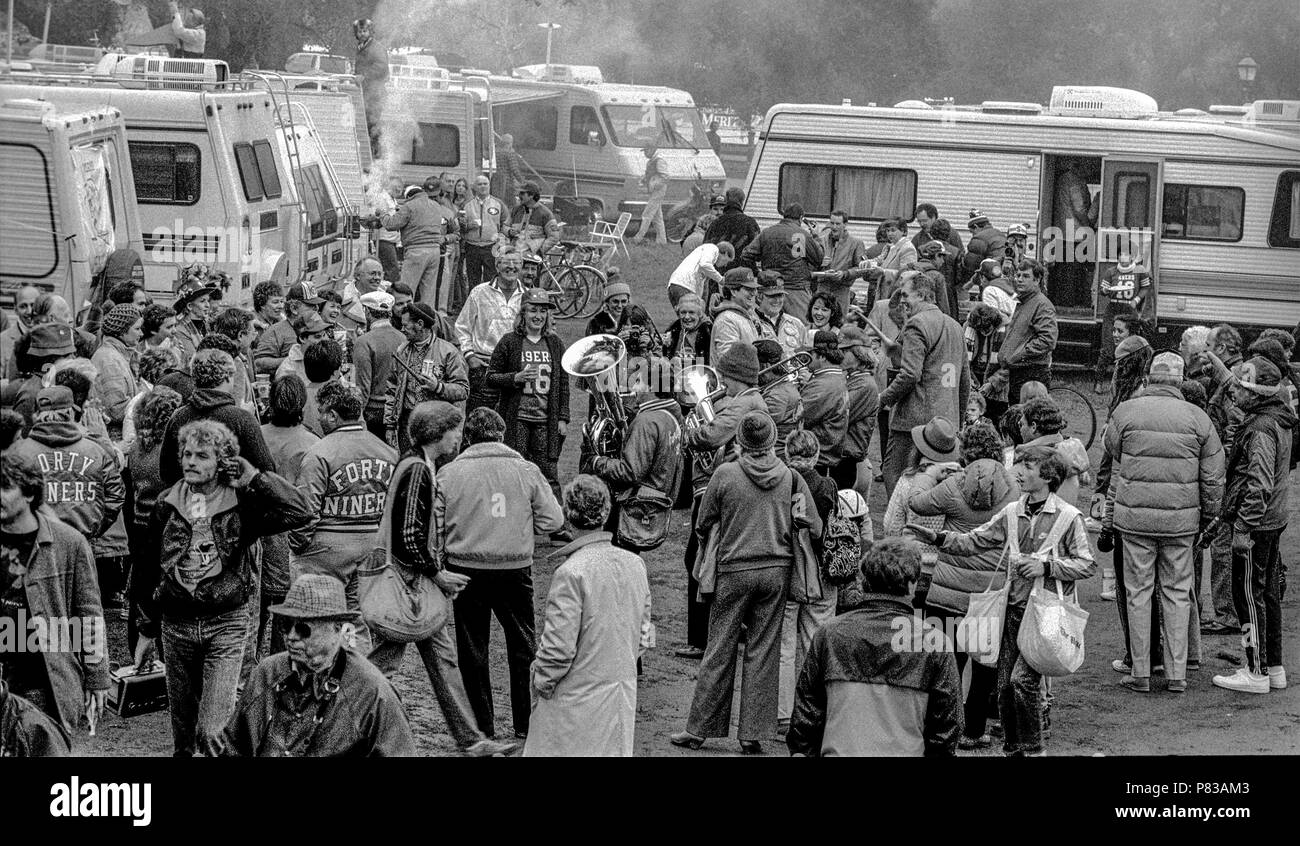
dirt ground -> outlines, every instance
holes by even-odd
[[[1087,659],[1077,674],[1054,682],[1055,701],[1049,755],[1190,755],[1300,753],[1300,666],[1293,657],[1300,654],[1297,592],[1293,589],[1283,603],[1284,653],[1288,657],[1293,687],[1263,696],[1231,693],[1211,685],[1213,674],[1232,671],[1241,654],[1239,635],[1204,636],[1202,669],[1189,674],[1189,690],[1182,695],[1166,693],[1158,677],[1150,695],[1135,694],[1121,687],[1110,661],[1123,656],[1123,639],[1114,602],[1100,600],[1100,574],[1081,585],[1080,597],[1090,616],[1087,631]],[[689,752],[669,745],[668,735],[685,727],[699,662],[673,656],[685,639],[686,573],[682,555],[689,530],[689,510],[674,513],[674,531],[667,544],[645,556],[652,596],[658,646],[646,654],[639,683],[636,754],[642,756],[696,756],[740,754],[735,739],[711,740],[701,751]],[[157,756],[171,753],[170,727],[165,713],[123,720],[108,714],[95,738],[80,738],[79,754],[110,756]],[[433,757],[456,754],[419,658],[410,650],[395,683],[408,708],[420,752]],[[647,307],[662,331],[672,320],[663,285],[680,257],[676,247],[632,247],[632,259],[620,262],[636,301]],[[492,666],[499,737],[510,737],[510,709],[503,636],[493,623]],[[535,606],[540,619],[552,573],[560,562],[547,557],[557,548],[541,537],[534,562]],[[1291,526],[1282,538],[1283,562],[1294,562],[1300,549],[1300,498],[1292,482]],[[575,423],[561,459],[562,482],[576,473],[579,439]],[[885,506],[883,485],[874,486],[869,502],[878,533]],[[124,623],[109,621],[116,660],[125,660]],[[586,321],[562,321],[559,329],[567,344],[579,337]],[[586,395],[575,391],[572,420],[586,419]],[[766,755],[785,755],[784,744],[775,740],[764,745]],[[1088,393],[1090,379],[1081,376],[1074,387]],[[1099,564],[1109,564],[1109,554],[1095,553]],[[1209,590],[1208,557],[1203,589]],[[1101,445],[1092,448],[1094,467]],[[995,755],[995,751],[958,754]]]

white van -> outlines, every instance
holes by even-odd
[[[377,163],[385,169],[384,178],[399,178],[407,184],[420,184],[430,177],[448,172],[471,183],[478,173],[492,170],[495,164],[489,88],[476,76],[453,84],[446,69],[417,64],[392,64],[382,118],[381,145],[396,147],[395,160]],[[408,60],[429,57],[407,56]]]
[[[144,254],[125,126],[119,112],[112,107],[63,112],[51,104],[29,99],[4,99],[0,104],[0,182],[5,200],[0,205],[0,283],[6,303],[20,286],[31,284],[63,297],[76,310],[89,298],[93,280],[114,251],[130,249],[139,257]],[[143,268],[137,257],[132,275],[143,281]]]
[[[665,213],[676,203],[691,199],[691,187],[698,181],[723,183],[727,177],[722,164],[710,145],[698,109],[689,93],[671,88],[605,83],[598,68],[553,65],[516,68],[512,77],[490,76],[496,134],[514,136],[514,147],[532,170],[546,181],[557,195],[589,198],[602,218],[612,220],[627,211],[639,225],[647,194],[640,184],[647,163],[641,149],[647,141],[656,140],[670,183],[665,203]]]
[[[343,191],[327,167],[320,143],[306,131],[287,133],[280,126],[288,119],[285,99],[269,90],[251,90],[229,79],[224,62],[110,53],[91,75],[71,76],[22,75],[20,84],[0,80],[0,98],[22,97],[48,101],[62,108],[116,107],[125,120],[144,243],[145,284],[152,297],[163,302],[170,300],[180,269],[197,261],[227,274],[232,282],[224,298],[235,304],[250,306],[253,287],[262,280],[322,282],[342,272],[347,260],[340,240],[349,228]]]
[[[1159,112],[1151,97],[1119,88],[1056,87],[1050,105],[986,102],[982,106],[936,108],[916,100],[892,108],[780,104],[769,110],[748,178],[746,211],[765,226],[779,219],[778,208],[798,199],[811,219],[823,221],[832,210],[847,210],[852,233],[871,244],[880,221],[893,215],[911,221],[917,202],[932,202],[966,241],[968,211],[979,208],[1002,230],[1020,222],[1030,231],[1030,248],[1048,264],[1048,291],[1062,319],[1062,339],[1082,357],[1096,347],[1097,307],[1093,285],[1114,264],[1117,245],[1127,242],[1153,273],[1159,338],[1172,346],[1186,325],[1228,322],[1248,327],[1295,327],[1300,320],[1300,136],[1265,124]],[[1096,244],[1104,246],[1091,261],[1079,262],[1066,249],[1082,237],[1057,193],[1067,180],[1087,183]]]

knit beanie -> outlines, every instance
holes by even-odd
[[[1262,396],[1272,396],[1277,394],[1280,388],[1281,373],[1277,366],[1267,359],[1256,355],[1239,366],[1239,382],[1242,387]]]
[[[102,320],[101,325],[104,336],[118,337],[129,329],[135,322],[140,320],[142,316],[141,312],[134,306],[130,304],[119,304],[114,306]]]
[[[776,427],[770,415],[761,411],[751,411],[742,418],[738,431],[738,441],[742,450],[746,452],[763,452],[774,447],[776,440]]]
[[[757,353],[758,361],[761,366],[769,366],[778,363],[784,357],[784,352],[783,348],[779,342],[771,339],[761,339],[753,343]]]
[[[720,358],[717,364],[717,369],[720,376],[732,379],[748,386],[754,386],[758,381],[759,361],[757,351],[753,345],[739,342],[732,344]]]

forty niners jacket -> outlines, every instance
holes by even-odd
[[[72,421],[47,421],[34,424],[27,437],[14,443],[11,448],[14,456],[24,456],[37,462],[45,476],[45,505],[61,520],[89,539],[98,537],[112,526],[124,504],[125,488],[115,451],[105,443],[89,438],[84,427]]]
[[[1229,464],[1224,516],[1234,515],[1233,530],[1235,534],[1284,528],[1288,521],[1289,466],[1292,442],[1291,431],[1297,424],[1297,419],[1280,394],[1270,397],[1256,397],[1241,407],[1246,417],[1236,432],[1236,439]]]
[[[272,472],[257,472],[247,487],[226,498],[226,506],[211,516],[212,532],[222,567],[218,573],[199,582],[192,595],[173,576],[178,565],[189,553],[193,528],[183,498],[187,485],[180,481],[160,497],[151,517],[144,555],[135,560],[130,591],[142,614],[139,631],[147,637],[157,637],[163,617],[190,620],[203,619],[238,608],[251,596],[258,578],[256,543],[261,538],[306,527],[312,518],[303,495],[286,480]]]
[[[344,424],[312,445],[302,460],[295,482],[297,488],[306,498],[308,511],[313,517],[301,530],[290,534],[291,547],[295,553],[303,554],[311,550],[316,532],[342,533],[373,536],[378,529],[383,514],[386,496],[398,460],[397,451],[369,432],[362,423]]]

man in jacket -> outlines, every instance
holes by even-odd
[[[820,450],[817,465],[818,471],[827,476],[830,468],[838,464],[848,427],[848,388],[841,365],[845,355],[838,345],[839,338],[832,332],[820,329],[815,335],[812,349],[811,376],[803,387],[801,394],[803,413],[802,427],[817,438]]]
[[[283,317],[263,331],[254,344],[252,356],[255,374],[274,374],[288,356],[294,345],[300,342],[292,322],[294,318],[308,311],[317,311],[326,300],[316,294],[307,283],[299,283],[290,287],[284,299]]]
[[[479,284],[491,281],[497,274],[492,251],[498,236],[508,223],[509,212],[502,200],[490,195],[490,178],[485,172],[475,177],[472,187],[472,195],[465,204],[464,261],[466,283],[471,290]]]
[[[11,449],[13,454],[34,461],[44,474],[46,483],[43,501],[53,514],[88,539],[99,538],[113,525],[124,503],[125,491],[116,451],[106,442],[90,438],[80,422],[72,391],[65,386],[57,385],[41,390],[38,396],[35,422],[27,437],[16,442]]]
[[[867,499],[872,478],[868,454],[868,447],[877,422],[879,394],[873,368],[877,366],[866,335],[855,327],[849,326],[842,329],[838,339],[838,349],[842,352],[848,399],[847,427],[845,436],[841,443],[839,463],[831,467],[830,474],[838,489],[854,489]]]
[[[791,203],[782,212],[782,220],[762,232],[757,239],[748,245],[741,254],[741,264],[755,271],[760,269],[777,271],[784,281],[786,294],[784,308],[787,313],[802,319],[806,316],[811,296],[812,272],[821,268],[823,260],[823,247],[820,241],[808,233],[802,223],[804,211],[800,203]]]
[[[317,398],[323,438],[306,451],[294,483],[305,497],[312,519],[302,530],[289,534],[294,555],[290,579],[301,573],[324,574],[338,579],[345,587],[349,611],[360,611],[357,569],[369,557],[383,513],[385,498],[398,458],[396,450],[366,430],[362,422],[363,397],[358,389],[336,381],[325,384]],[[364,655],[371,648],[365,622],[360,621],[355,646]]]
[[[385,230],[400,232],[403,248],[402,281],[413,288],[417,301],[433,306],[436,302],[441,248],[447,236],[458,232],[458,219],[443,206],[431,199],[420,186],[410,186],[404,193],[404,200],[395,212],[382,218]]]
[[[521,276],[524,256],[515,248],[506,248],[496,257],[497,275],[495,279],[481,284],[472,289],[455,322],[456,339],[468,367],[470,384],[470,393],[465,407],[466,415],[483,405],[495,408],[500,392],[488,386],[486,377],[488,366],[497,345],[503,337],[514,329],[522,304]]]
[[[480,730],[491,739],[496,733],[489,659],[490,621],[494,615],[505,633],[514,734],[521,738],[527,735],[530,706],[530,668],[535,649],[532,567],[535,533],[553,533],[564,525],[564,515],[540,469],[502,443],[506,426],[499,414],[483,407],[471,413],[464,428],[469,447],[440,470],[434,504],[438,557],[449,572],[470,578],[469,584],[455,597],[456,636],[461,675]]]
[[[860,567],[866,601],[850,611],[825,623],[815,634],[797,684],[795,706],[786,743],[792,755],[813,757],[850,756],[952,756],[955,752],[962,722],[961,679],[952,649],[912,649],[912,645],[947,637],[912,612],[910,598],[920,575],[920,547],[908,538],[888,538],[874,544]],[[909,648],[896,649],[900,642]]]
[[[136,374],[138,367],[137,346],[141,338],[142,317],[140,311],[131,305],[115,305],[100,323],[104,338],[91,360],[97,371],[91,396],[98,399],[103,409],[110,436],[120,441],[123,420],[129,403],[140,392]]]
[[[0,332],[0,381],[11,381],[17,379],[20,374],[17,366],[16,349],[19,341],[25,339],[34,327],[32,320],[33,307],[41,292],[39,288],[26,283],[15,293],[14,308],[16,319]]]
[[[724,195],[725,203],[722,213],[711,223],[705,233],[705,242],[715,244],[727,241],[733,246],[736,255],[740,255],[748,245],[760,236],[760,228],[755,219],[742,211],[745,203],[745,193],[742,188],[734,187],[727,189]]]
[[[724,241],[718,244],[704,243],[687,255],[672,273],[668,285],[668,297],[671,305],[675,308],[680,297],[686,293],[693,293],[706,302],[711,300],[723,281],[722,272],[735,260],[735,249],[729,242]]]
[[[436,399],[455,404],[461,409],[470,394],[470,380],[464,359],[452,343],[436,335],[437,315],[428,303],[417,302],[409,306],[404,314],[401,332],[407,340],[395,350],[395,364],[390,368],[385,388],[386,402],[384,420],[388,443],[403,453],[410,447],[407,425],[411,412],[419,402]],[[420,375],[419,381],[412,376],[411,370]]]
[[[847,211],[832,211],[828,219],[827,229],[823,237],[823,260],[820,272],[824,275],[817,284],[814,293],[830,293],[840,303],[841,313],[847,314],[850,304],[853,280],[861,275],[857,272],[866,260],[866,246],[861,240],[848,234],[847,227]]]
[[[394,367],[393,361],[398,349],[406,340],[405,335],[392,326],[392,309],[394,298],[386,292],[375,291],[363,295],[360,299],[365,315],[367,329],[353,343],[353,360],[355,384],[365,398],[364,419],[368,430],[381,439],[386,436],[384,421],[389,376]]]
[[[1213,678],[1214,685],[1239,692],[1262,693],[1287,687],[1282,655],[1281,598],[1285,570],[1280,558],[1280,538],[1287,524],[1292,431],[1299,424],[1281,389],[1282,373],[1270,360],[1256,356],[1236,368],[1234,395],[1244,417],[1236,432],[1229,467],[1223,522],[1229,523],[1233,564],[1233,587],[1247,665],[1231,675],[1218,675]]]
[[[776,339],[782,348],[785,358],[805,348],[807,330],[802,318],[792,315],[783,309],[788,295],[782,277],[776,271],[764,270],[759,273],[759,287],[755,309],[760,337]]]
[[[287,651],[269,656],[259,664],[222,739],[222,754],[237,757],[414,757],[417,752],[402,702],[389,680],[365,658],[365,652],[346,645],[342,624],[359,621],[360,615],[345,602],[342,586],[330,576],[305,574],[295,580],[283,602],[269,609],[287,629]]]
[[[883,459],[882,472],[888,498],[909,462],[912,450],[911,429],[939,416],[953,421],[962,420],[970,389],[969,365],[961,326],[941,312],[935,303],[936,292],[933,280],[921,273],[907,272],[901,276],[901,288],[909,316],[903,330],[900,372],[879,397],[879,408],[892,408],[889,423],[890,434]]]
[[[756,296],[760,285],[749,268],[740,267],[729,269],[724,277],[721,302],[710,312],[713,322],[711,336],[712,350],[711,359],[717,362],[732,345],[750,345],[760,337],[755,310]]]
[[[1185,692],[1188,655],[1188,626],[1195,606],[1191,597],[1196,557],[1193,551],[1195,538],[1219,512],[1223,494],[1223,448],[1206,413],[1184,401],[1178,386],[1183,378],[1183,360],[1177,353],[1165,352],[1154,358],[1143,393],[1117,406],[1105,431],[1105,448],[1112,461],[1114,506],[1108,520],[1124,542],[1124,573],[1133,672],[1120,683],[1133,691],[1150,691],[1150,653],[1151,607],[1155,582],[1159,581],[1165,673],[1171,691]]]
[[[141,618],[136,651],[137,667],[148,660],[155,638],[162,637],[175,755],[218,754],[221,734],[233,714],[246,644],[258,611],[258,542],[263,537],[304,527],[312,517],[301,494],[286,480],[270,471],[260,471],[240,454],[235,433],[217,420],[199,419],[184,425],[178,435],[184,477],[158,498],[147,535],[155,547],[133,565],[132,598],[140,606]]]
[[[11,450],[0,457],[0,531],[4,534],[0,553],[0,615],[15,637],[28,644],[35,633],[45,629],[40,652],[9,648],[0,652],[0,672],[14,694],[27,699],[52,719],[70,736],[84,714],[90,717],[92,727],[102,713],[109,685],[106,632],[91,546],[79,530],[54,517],[52,512],[42,507],[48,484],[36,459]],[[51,636],[58,634],[57,649]]]
[[[1052,355],[1058,339],[1058,324],[1055,308],[1042,290],[1044,266],[1032,259],[1022,260],[1016,271],[1014,282],[1018,302],[998,355],[999,365],[1009,383],[1009,396],[1012,403],[1018,399],[1021,386],[1028,381],[1038,381],[1050,388],[1052,376]]]
[[[992,225],[989,216],[978,210],[971,210],[968,222],[968,228],[972,234],[966,248],[966,252],[962,260],[967,275],[976,273],[985,259],[993,259],[1000,262],[1006,251],[1006,235]]]
[[[181,427],[195,420],[208,419],[221,423],[234,433],[238,442],[240,455],[260,471],[274,471],[274,461],[267,448],[256,418],[248,412],[235,406],[233,391],[236,364],[225,351],[210,349],[195,354],[193,365],[195,390],[186,403],[173,414],[163,435],[160,457],[160,474],[164,484],[173,485],[182,478],[181,451],[178,436]]]
[[[768,413],[772,418],[777,428],[776,453],[782,460],[786,460],[785,447],[785,438],[802,424],[804,411],[798,383],[784,374],[770,370],[787,356],[779,342],[772,339],[762,339],[754,342],[760,367],[759,386]]]

